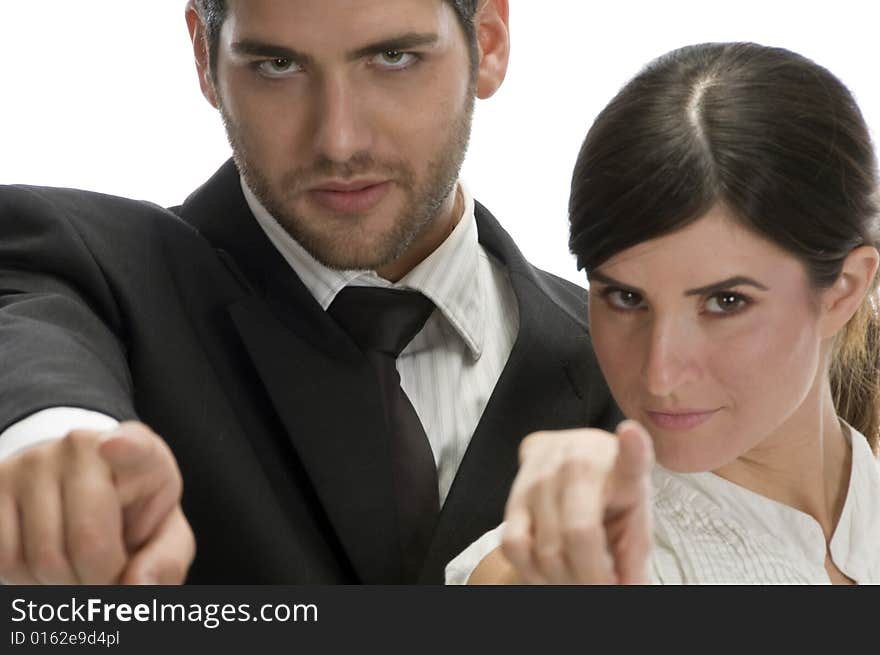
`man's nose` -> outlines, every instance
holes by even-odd
[[[650,326],[650,334],[644,359],[643,376],[648,392],[657,397],[667,397],[673,395],[685,385],[700,379],[700,366],[698,361],[699,335],[684,322],[673,319],[658,319]]]
[[[338,163],[348,162],[356,154],[370,151],[372,146],[372,131],[365,104],[365,99],[359,97],[352,85],[341,74],[324,78],[318,91],[318,100],[315,104],[314,131],[314,145],[317,155]]]

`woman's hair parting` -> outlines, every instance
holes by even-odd
[[[570,200],[570,247],[581,268],[592,269],[628,247],[675,231],[700,218],[716,205],[723,205],[741,224],[800,259],[816,289],[828,288],[839,277],[845,257],[857,246],[880,244],[880,203],[876,157],[867,126],[851,93],[833,74],[810,60],[787,50],[748,43],[710,43],[681,48],[655,60],[625,86],[597,118],[583,143],[574,172]],[[865,302],[837,339],[831,373],[832,387],[839,415],[866,436],[876,452],[880,438],[880,320],[876,278]]]

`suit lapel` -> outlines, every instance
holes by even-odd
[[[400,579],[400,557],[394,511],[392,477],[384,419],[372,369],[341,329],[327,316],[260,228],[243,199],[237,169],[230,161],[176,211],[202,233],[221,253],[249,293],[228,307],[229,316],[337,534],[362,582],[377,583]],[[480,242],[507,267],[519,307],[520,329],[513,350],[469,446],[443,508],[421,578],[426,582],[442,582],[444,565],[485,530],[498,523],[516,470],[519,440],[532,431],[585,425],[607,402],[607,393],[598,375],[586,330],[586,305],[569,296],[562,301],[526,261],[506,233],[483,207],[476,205]],[[567,314],[567,307],[583,304],[583,313]],[[277,467],[277,462],[263,461],[265,467]]]
[[[328,317],[255,221],[241,193],[237,170],[229,162],[178,210],[219,250],[250,293],[227,307],[230,318],[336,532],[362,582],[377,583],[400,579],[401,572],[390,463],[384,415],[372,368],[345,333]],[[266,467],[276,466],[276,462],[263,462]]]
[[[442,582],[444,566],[477,537],[500,521],[512,481],[518,468],[518,446],[523,437],[534,431],[582,426],[607,403],[607,392],[597,374],[586,326],[586,290],[582,299],[583,315],[568,315],[532,266],[527,263],[510,238],[485,209],[478,205],[477,213],[481,244],[507,266],[519,308],[520,326],[514,347],[466,452],[442,511],[435,537],[422,573],[422,582]],[[570,297],[565,305],[575,304]]]

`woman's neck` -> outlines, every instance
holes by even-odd
[[[714,471],[718,475],[738,485],[810,515],[821,525],[827,541],[831,539],[845,503],[850,474],[852,451],[835,411],[830,386],[825,384],[822,389],[810,394],[798,410],[782,426],[759,445],[728,464]]]

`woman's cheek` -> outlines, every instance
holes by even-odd
[[[626,415],[631,415],[633,409],[630,404],[639,396],[640,377],[643,366],[642,358],[643,348],[637,333],[622,321],[614,321],[603,318],[593,322],[593,343],[598,362],[605,378],[616,401]]]

